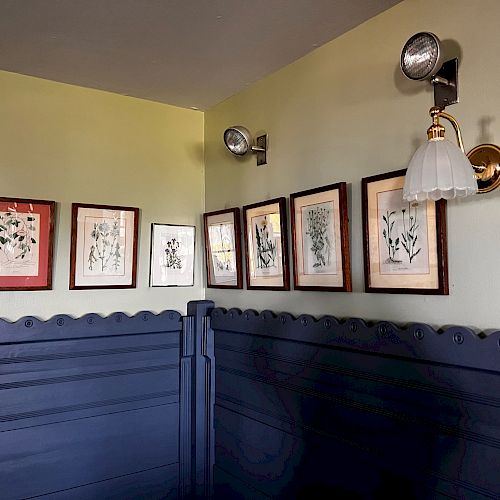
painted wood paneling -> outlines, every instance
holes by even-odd
[[[38,496],[55,498],[154,498],[178,496],[179,470],[179,441],[180,343],[182,324],[180,313],[166,311],[158,315],[143,311],[132,317],[119,312],[106,318],[91,314],[77,319],[59,315],[46,322],[28,317],[13,323],[0,320],[0,498],[7,500]]]
[[[403,329],[389,323],[367,324],[357,319],[339,321],[332,317],[315,318],[263,312],[215,309],[212,313],[212,326],[215,335],[216,377],[215,428],[216,432],[215,489],[218,498],[310,498],[324,496],[335,498],[386,498],[390,494],[406,498],[500,498],[500,429],[500,331],[482,337],[467,328],[453,327],[439,333],[427,325],[415,324]]]

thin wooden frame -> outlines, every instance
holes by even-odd
[[[196,249],[196,227],[183,224],[163,224],[153,223],[151,226],[151,240],[149,264],[149,286],[153,288],[158,287],[179,287],[194,286],[194,264]],[[170,255],[170,265],[165,262],[165,251],[168,251]],[[163,244],[162,239],[167,237],[171,239]],[[182,251],[177,255],[175,244]],[[187,245],[187,254],[183,253]],[[159,232],[163,229],[164,233]]]
[[[292,239],[294,289],[314,291],[333,291],[352,292],[349,243],[349,224],[347,202],[347,187],[345,182],[338,183],[290,194],[290,204]],[[323,230],[329,231],[333,240],[333,254],[335,258],[335,265],[331,265],[330,272],[320,273],[306,273],[306,250],[304,246],[304,229],[301,218],[297,218],[296,212],[306,207],[316,205],[321,209],[325,204],[329,204],[328,215],[328,224]],[[321,260],[315,266],[321,267]]]
[[[223,210],[215,211],[204,214],[205,259],[207,278],[207,288],[234,289],[243,289],[242,265],[240,208],[233,208]],[[223,224],[232,220],[234,235],[233,236],[235,256],[236,275],[236,279],[227,280],[227,283],[221,282],[217,283],[217,278],[215,275],[213,261],[213,255],[210,241],[209,228],[212,224],[222,223]]]
[[[139,208],[130,207],[73,203],[72,209],[71,247],[70,260],[70,277],[69,288],[73,290],[94,289],[115,289],[136,288]],[[113,217],[100,215],[104,212],[120,213],[120,221],[126,220],[125,217],[133,217],[132,224],[126,222],[129,226],[129,231],[125,230],[125,237],[126,241],[125,248],[126,253],[123,264],[125,273],[120,277],[111,275],[95,275],[85,278],[83,273],[86,266],[91,266],[91,256],[84,255],[87,242],[82,236],[85,227],[79,224],[79,212],[92,214],[95,210],[94,218],[109,219]],[[127,244],[127,238],[133,237],[131,244]],[[96,282],[91,283],[92,279]]]
[[[247,289],[254,290],[270,290],[285,291],[290,289],[289,270],[288,245],[286,210],[286,199],[283,197],[270,200],[245,206],[243,207],[244,229],[245,253],[246,267]],[[249,218],[260,217],[277,213],[279,217],[280,236],[279,240],[281,249],[281,254],[278,261],[281,266],[281,274],[277,274],[270,276],[252,276],[254,265],[252,260],[254,244],[255,243],[252,234],[253,230],[249,223]]]
[[[425,219],[419,219],[417,211],[422,203],[411,202],[407,208],[402,199],[402,191],[406,169],[362,178],[362,199],[364,266],[365,291],[375,293],[447,295],[449,291],[448,284],[446,213],[446,200],[440,200],[436,202],[425,201]],[[411,273],[411,256],[415,258],[420,254],[418,248],[425,249],[420,259],[427,256],[427,264],[420,265],[423,271],[419,273]],[[400,209],[394,210],[386,210],[385,219],[380,216],[391,197]],[[404,230],[392,233],[394,220],[400,226],[398,210],[400,210]],[[426,238],[418,240],[420,247],[413,243],[409,248],[405,241],[416,241],[423,233]],[[398,246],[403,257],[395,256],[395,250]],[[410,231],[411,227],[416,227],[423,232]],[[384,253],[380,250],[382,240],[385,244]],[[399,190],[401,190],[401,205],[399,205]],[[428,273],[425,272],[424,266],[428,266]],[[390,216],[394,216],[392,222]],[[426,227],[427,231],[422,230]]]
[[[17,240],[16,250],[21,251],[14,259],[10,259],[5,252],[0,258],[0,291],[27,291],[48,290],[52,289],[52,275],[56,202],[52,201],[17,198],[10,198],[0,197],[0,213],[3,214],[0,223],[0,252],[14,233]],[[37,254],[33,257],[37,260],[31,265],[26,265],[26,261],[22,254],[31,255],[33,251]],[[5,214],[19,214],[15,220]],[[12,269],[7,273],[7,267]],[[11,233],[14,226],[16,231]],[[38,244],[38,248],[32,247]],[[18,263],[24,263],[20,267]],[[21,249],[19,244],[24,245]],[[25,219],[21,215],[26,215]],[[23,234],[18,233],[22,230]]]

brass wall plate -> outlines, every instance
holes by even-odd
[[[473,166],[482,166],[486,168],[481,171],[475,170],[476,175],[478,178],[478,193],[487,193],[497,188],[500,184],[500,147],[493,144],[482,144],[475,147],[467,154],[467,156]]]

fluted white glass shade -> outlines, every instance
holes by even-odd
[[[414,154],[409,164],[406,175],[403,193],[403,198],[408,201],[429,199],[431,200],[446,199],[466,196],[477,193],[477,183],[471,163],[458,146],[445,139],[431,139],[419,147]]]

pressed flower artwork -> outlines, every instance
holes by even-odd
[[[151,241],[150,286],[154,287],[161,286],[194,286],[194,280],[195,226],[160,224],[152,224]]]
[[[87,288],[100,288],[113,287],[122,288],[135,287],[138,219],[138,209],[134,208],[73,204],[73,213],[71,269],[70,289]]]
[[[351,291],[351,286],[346,183],[342,182],[335,184],[316,188],[296,193],[290,195],[292,226],[294,269],[294,288],[302,290],[331,291]]]
[[[417,202],[408,202],[403,199],[403,188],[406,170],[401,170],[362,179],[364,241],[365,288],[366,292],[431,294],[448,294],[446,219],[446,200],[436,202],[429,200]]]
[[[0,290],[42,290],[51,288],[51,274],[55,201],[47,201],[0,198]]]

